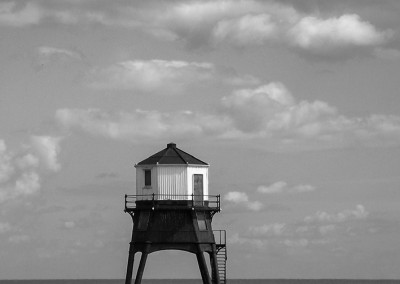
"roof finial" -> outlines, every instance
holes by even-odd
[[[172,142],[167,144],[167,148],[176,148],[176,144]]]

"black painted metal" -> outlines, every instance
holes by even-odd
[[[166,148],[162,150],[142,161],[136,165],[154,165],[159,164],[178,165],[182,164],[187,165],[201,165],[208,166],[208,164],[180,149],[176,147],[176,143],[169,143]]]
[[[152,194],[142,195],[125,195],[125,212],[129,212],[137,210],[141,210],[150,206],[154,209],[157,205],[157,209],[170,209],[174,210],[178,209],[191,208],[201,209],[209,211],[216,213],[220,211],[220,195],[201,195],[201,201],[197,200],[198,195],[191,194],[191,195],[163,194],[156,194]]]
[[[132,240],[131,238],[126,279],[125,284],[131,284],[134,259],[136,253],[141,252],[142,256],[137,273],[135,284],[140,284],[143,274],[146,261],[148,254],[162,250],[181,250],[195,254],[197,258],[203,282],[208,284],[215,283],[225,283],[225,278],[220,281],[221,273],[220,261],[218,257],[222,247],[225,247],[225,236],[224,231],[217,231],[215,239],[211,224],[214,214],[220,211],[220,196],[208,196],[208,200],[201,204],[193,203],[193,195],[177,200],[162,200],[162,196],[152,195],[145,198],[143,196],[125,195],[125,212],[129,213],[133,221]],[[211,266],[211,279],[204,257],[205,252],[209,254]]]

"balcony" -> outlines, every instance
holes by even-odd
[[[219,212],[220,210],[220,195],[186,195],[164,194],[149,194],[147,195],[125,195],[125,212],[131,212],[150,208],[153,210],[161,209],[164,210],[199,209],[208,211]]]

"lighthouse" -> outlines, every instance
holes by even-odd
[[[136,171],[136,195],[125,195],[125,212],[129,213],[133,222],[132,236],[130,244],[125,284],[131,284],[135,255],[139,251],[141,256],[134,284],[140,284],[143,276],[148,255],[154,252],[164,250],[179,250],[195,254],[203,282],[207,284],[216,283],[226,283],[226,232],[222,230],[212,230],[212,223],[213,216],[220,211],[220,195],[212,195],[209,191],[209,178],[208,174],[209,164],[178,148],[175,143],[169,143],[166,148],[152,155],[135,165]],[[205,260],[205,252],[209,256],[210,270]]]

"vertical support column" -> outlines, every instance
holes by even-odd
[[[217,259],[216,245],[214,244],[212,244],[212,252],[209,253],[210,258],[210,262],[212,273],[212,283],[215,284],[220,284],[219,273],[219,269]]]
[[[147,260],[148,253],[150,244],[146,244],[145,248],[142,252],[142,253],[139,266],[138,269],[135,281],[135,284],[141,284],[142,279],[146,262]]]
[[[126,277],[125,284],[131,284],[132,278],[133,269],[135,252],[133,246],[134,246],[132,241],[130,244],[129,253],[127,268],[127,272]]]
[[[203,252],[201,250],[199,246],[198,252],[196,254],[197,259],[203,282],[203,284],[211,284],[211,280],[208,271],[204,256]]]

